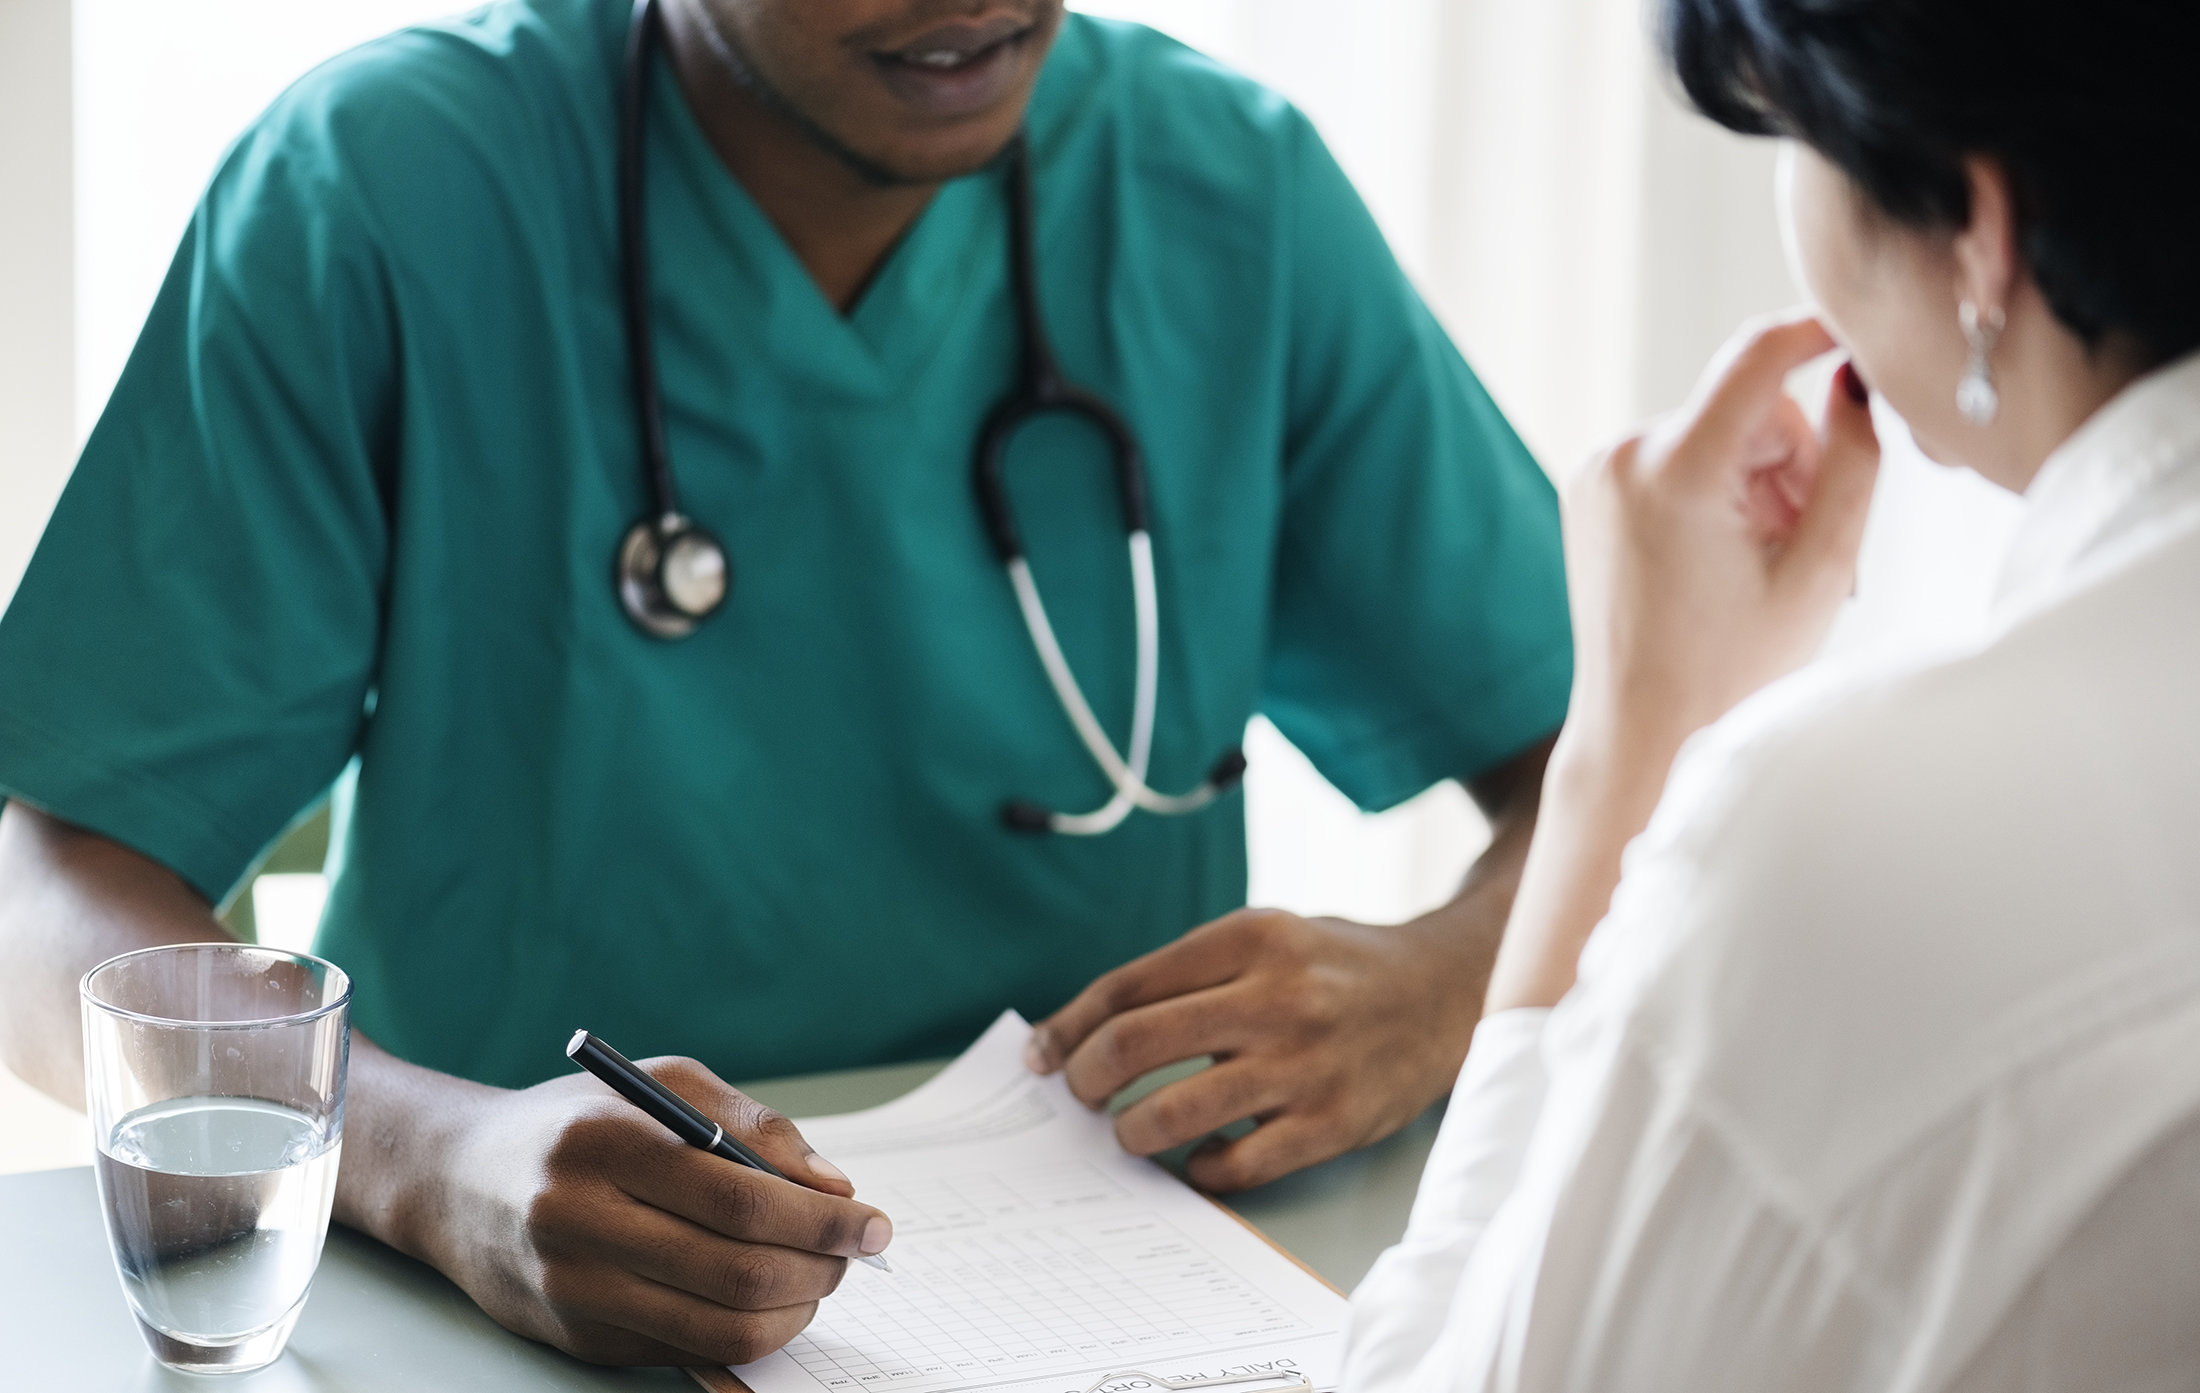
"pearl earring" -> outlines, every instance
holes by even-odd
[[[1982,311],[1973,301],[1965,299],[1959,305],[1960,325],[1969,348],[1969,357],[1966,371],[1957,388],[1956,401],[1959,411],[1971,422],[1982,426],[1991,423],[1998,413],[1999,395],[1993,376],[1990,359],[1995,344],[2005,325],[2005,312],[1997,306]]]

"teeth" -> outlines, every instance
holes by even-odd
[[[908,53],[905,60],[923,66],[943,69],[960,66],[968,56],[958,51],[942,49]]]

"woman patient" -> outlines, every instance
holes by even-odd
[[[1550,768],[1541,825],[1477,1035],[1405,1236],[1355,1294],[1348,1386],[1376,1390],[2123,1390],[2200,1388],[2200,353],[2200,5],[2163,0],[1664,0],[1663,33],[1687,94],[1724,126],[1786,138],[1781,191],[1792,262],[1820,313],[1748,334],[1723,354],[1686,410],[1594,463],[1567,500],[1579,673],[1570,721]],[[1926,452],[2026,495],[2026,518],[2002,579],[1991,638],[1907,669],[1778,679],[1810,654],[1847,594],[1876,463],[1869,391],[1908,421]],[[1848,355],[1815,422],[1782,391],[1791,370],[1835,350]]]

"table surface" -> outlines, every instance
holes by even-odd
[[[502,1330],[439,1273],[351,1230],[332,1228],[306,1309],[284,1357],[258,1373],[216,1380],[173,1373],[150,1358],[129,1315],[110,1257],[89,1167],[0,1177],[0,1389],[56,1393],[209,1393],[461,1393],[519,1390],[538,1393],[694,1393],[694,1386],[677,1370],[611,1370],[590,1366]],[[1383,1143],[1231,1198],[1231,1207],[1334,1284],[1348,1290],[1401,1230],[1438,1121],[1433,1112]],[[897,1097],[938,1070],[938,1064],[915,1064],[751,1085],[751,1094],[795,1117],[855,1110]]]

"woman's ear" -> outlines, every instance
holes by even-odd
[[[2019,274],[2014,208],[2008,177],[1997,161],[1975,157],[1965,161],[1970,211],[1969,223],[1954,237],[1953,250],[1956,270],[1955,299],[1975,304],[1984,313],[2003,311],[2009,306]]]

